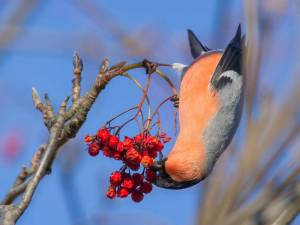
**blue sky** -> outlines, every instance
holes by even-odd
[[[25,22],[25,28],[20,33],[19,37],[8,46],[2,49],[0,65],[0,100],[3,107],[0,111],[0,136],[4,135],[13,128],[20,131],[24,138],[24,148],[20,156],[12,162],[7,162],[0,157],[0,195],[2,196],[12,183],[22,164],[28,164],[33,153],[37,147],[46,137],[46,130],[43,126],[41,115],[34,109],[31,98],[31,87],[36,87],[41,94],[47,92],[56,107],[69,91],[71,87],[72,71],[72,56],[75,49],[79,50],[87,45],[93,47],[93,40],[97,46],[102,42],[114,43],[114,38],[106,32],[98,23],[91,20],[74,5],[74,1],[66,1],[52,0],[40,3],[33,13]],[[74,181],[78,199],[82,204],[81,217],[93,224],[97,217],[103,219],[110,224],[171,224],[177,225],[194,223],[201,192],[201,184],[189,189],[177,191],[164,190],[157,188],[139,204],[135,204],[129,199],[122,200],[118,199],[112,202],[103,200],[108,177],[111,171],[118,168],[118,164],[102,157],[94,158],[88,157],[82,144],[82,138],[87,133],[95,132],[103,123],[113,115],[137,103],[141,93],[124,79],[118,78],[113,80],[101,95],[89,115],[89,119],[79,132],[75,145],[80,145],[82,151],[78,153],[81,157],[74,170]],[[212,35],[216,24],[215,13],[215,8],[218,1],[191,0],[185,1],[138,1],[134,0],[128,1],[107,0],[101,2],[101,7],[108,11],[115,21],[122,24],[122,29],[128,32],[133,32],[139,28],[144,27],[163,36],[159,43],[161,47],[155,51],[154,59],[164,62],[182,61],[186,63],[191,62],[191,58],[183,56],[178,47],[188,49],[186,38],[186,29],[191,27],[209,47],[222,47],[222,40],[228,40],[235,30],[238,23],[243,23],[242,8],[239,1],[232,1],[232,14],[229,19],[232,23],[226,28],[227,34],[220,34],[221,43],[217,46],[213,46]],[[55,163],[51,176],[47,176],[40,184],[31,204],[18,224],[44,225],[53,224],[71,224],[65,202],[63,189],[61,187],[61,167]],[[118,55],[115,46],[112,54],[109,48],[102,52],[96,53],[97,57],[81,54],[84,61],[83,90],[86,90],[93,81],[100,62],[104,57],[108,57],[114,62],[125,60],[132,62],[142,59],[146,56],[128,56],[124,51]],[[169,94],[166,85],[156,78],[153,89],[156,94],[152,96],[157,103]],[[166,121],[164,125],[168,133],[173,133],[172,122],[169,117],[173,107],[167,106],[163,116]],[[12,7],[8,7],[0,11],[0,26],[2,20]],[[173,76],[173,80],[178,83],[178,79],[173,72],[167,71]],[[138,71],[133,74],[138,76],[142,73]],[[81,37],[81,42],[75,41]],[[172,142],[167,148],[171,148]]]

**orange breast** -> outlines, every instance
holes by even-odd
[[[173,148],[169,155],[165,165],[167,173],[176,181],[183,181],[196,179],[201,177],[201,171],[205,162],[205,148],[201,137],[209,121],[216,113],[219,107],[219,100],[217,95],[216,95],[210,90],[209,85],[212,75],[223,53],[216,52],[201,57],[190,66],[185,74],[181,84],[180,91],[179,113],[180,131],[179,135]]]

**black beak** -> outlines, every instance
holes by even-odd
[[[150,168],[154,171],[158,171],[158,177],[152,183],[157,186],[162,188],[169,189],[184,189],[192,186],[200,182],[203,179],[197,180],[188,181],[182,182],[178,182],[174,180],[166,173],[164,165],[166,159],[165,159],[160,162],[155,161],[154,165]]]

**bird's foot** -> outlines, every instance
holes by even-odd
[[[151,74],[154,73],[158,66],[157,64],[150,61],[146,59],[144,59],[143,62],[143,66],[145,67],[146,71],[147,74]]]
[[[176,108],[180,107],[179,106],[179,96],[176,94],[172,96],[170,100],[171,101],[173,102],[173,106]]]
[[[169,64],[165,64],[152,62],[146,59],[144,59],[143,62],[143,66],[145,67],[146,71],[147,74],[151,74],[155,72],[157,68],[157,67],[161,66],[165,66],[170,67],[173,65]]]

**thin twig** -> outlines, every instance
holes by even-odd
[[[45,148],[45,145],[41,145],[34,155],[31,161],[29,169],[27,170],[25,166],[23,166],[21,171],[16,180],[14,184],[1,202],[0,205],[7,205],[12,203],[16,198],[17,197],[24,192],[26,187],[28,183],[28,179],[35,173],[38,167]]]
[[[73,75],[74,77],[72,81],[72,102],[74,102],[79,99],[80,95],[80,91],[81,87],[80,82],[81,84],[81,74],[83,69],[83,65],[82,60],[77,53],[77,52],[74,53],[73,62]]]

